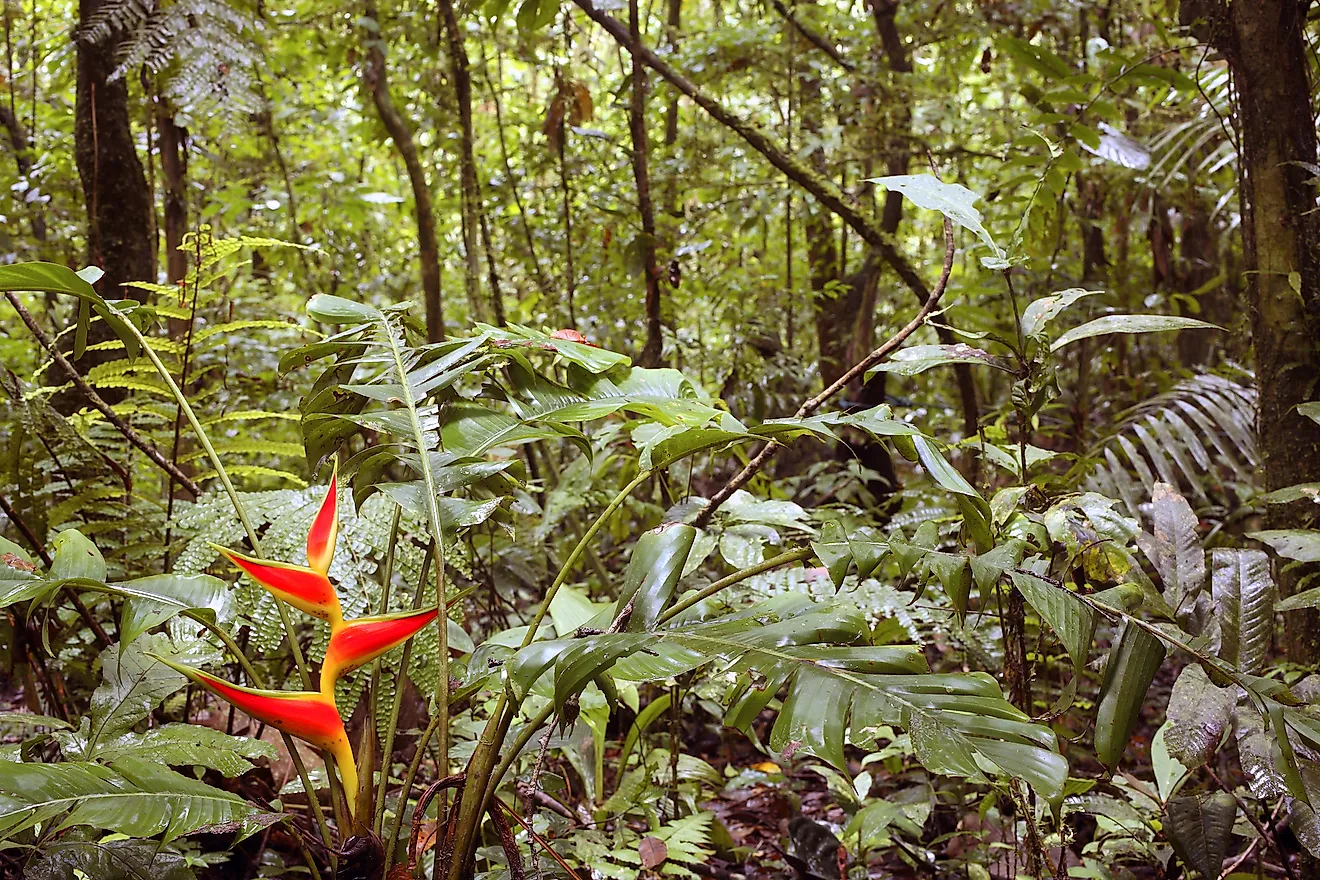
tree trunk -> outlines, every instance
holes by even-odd
[[[891,79],[895,92],[906,88],[905,78],[913,72],[912,62],[897,26],[898,0],[870,0],[870,6],[878,37],[890,72],[896,75]],[[887,166],[889,175],[907,175],[911,156],[907,144],[911,123],[911,110],[905,99],[896,109],[890,125],[891,141],[887,149]],[[977,436],[979,423],[979,408],[971,365],[955,363],[953,370],[967,437]],[[891,190],[886,195],[881,218],[881,228],[891,243],[902,218],[903,198],[901,194]],[[911,270],[910,264],[903,261],[891,244],[880,252],[923,303],[929,294],[918,276],[914,282],[904,277],[904,272]],[[935,328],[939,343],[946,345],[956,344],[959,340],[951,329],[949,316],[943,316]]]
[[[1320,216],[1315,212],[1316,194],[1308,168],[1317,162],[1317,142],[1310,96],[1305,27],[1306,5],[1292,0],[1259,0],[1225,3],[1220,0],[1184,0],[1179,13],[1199,39],[1207,40],[1222,52],[1232,68],[1238,99],[1236,123],[1240,140],[1239,190],[1259,403],[1258,434],[1266,490],[1320,479],[1320,424],[1295,412],[1296,405],[1320,397]],[[1285,615],[1285,648],[1289,661],[1310,666],[1320,661],[1320,612],[1313,610]],[[1315,505],[1300,501],[1293,505],[1269,505],[1266,519],[1271,528],[1314,527]],[[1295,569],[1281,576],[1283,594],[1287,595],[1306,572]]]
[[[666,108],[664,145],[672,147],[677,141],[679,124],[679,96],[677,91],[671,91],[669,101]],[[682,0],[667,0],[667,42],[671,51],[676,51],[678,44],[678,36],[681,30],[681,20]],[[635,42],[641,41],[635,38]]]
[[[8,107],[0,106],[0,126],[6,127],[12,145],[17,172],[20,178],[29,178],[33,164],[30,135],[15,111]],[[32,204],[31,224],[34,241],[46,242],[47,230],[43,208],[39,200]]]
[[[88,226],[88,261],[104,270],[98,289],[106,298],[144,298],[144,291],[122,287],[126,282],[152,281],[153,243],[151,232],[152,198],[136,149],[130,119],[127,82],[122,77],[110,82],[110,75],[115,69],[120,36],[114,32],[99,42],[80,40],[77,44],[77,75],[75,117],[75,157],[84,196]],[[80,20],[86,22],[108,4],[108,0],[80,0]],[[80,363],[83,372],[98,363],[120,356],[115,352],[88,351]],[[55,405],[62,410],[82,405],[81,394],[56,394]],[[110,339],[110,331],[102,321],[94,325],[87,341],[92,343]],[[106,393],[110,403],[122,398],[122,394]],[[68,379],[61,371],[57,377],[59,384]]]
[[[647,69],[633,53],[631,69],[632,89],[629,110],[629,124],[632,146],[632,164],[636,186],[642,230],[641,237],[642,270],[644,278],[646,340],[639,360],[642,367],[655,368],[662,365],[663,347],[661,316],[661,291],[659,273],[656,264],[656,230],[648,176],[648,135],[646,125],[646,94],[648,87]],[[635,46],[640,44],[640,32],[638,0],[629,0],[629,21],[630,35]]]
[[[503,308],[494,289],[489,309],[481,298],[478,241],[481,208],[480,189],[474,152],[474,140],[471,103],[471,80],[467,53],[451,0],[440,0],[439,4],[448,45],[448,52],[460,124],[460,183],[462,214],[462,228],[465,256],[465,288],[473,320],[487,321],[494,315],[497,324],[503,324]]]
[[[389,89],[383,44],[378,27],[375,33],[364,29],[364,39],[367,44],[367,60],[363,70],[363,84],[371,95],[382,123],[403,159],[413,193],[416,219],[428,342],[442,341],[445,335],[442,305],[440,267],[434,214],[428,182],[408,124],[395,108]],[[365,7],[366,17],[380,24],[374,0],[367,0]]]
[[[186,154],[184,150],[185,131],[176,125],[173,114],[163,98],[157,96],[156,119],[163,190],[163,204],[167,281],[172,284],[183,281],[187,273],[187,255],[180,250],[188,225],[186,195]]]

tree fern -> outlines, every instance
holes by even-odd
[[[177,0],[163,4],[146,0],[111,0],[83,23],[76,36],[81,42],[100,43],[118,35],[118,66],[111,74],[113,80],[141,68],[162,77],[162,91],[174,106],[197,114],[216,104],[248,113],[260,107],[253,70],[262,60],[256,42],[261,25],[256,13],[240,0]]]

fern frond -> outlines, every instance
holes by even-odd
[[[1087,488],[1120,499],[1130,515],[1140,518],[1156,482],[1169,483],[1192,495],[1205,508],[1232,509],[1246,492],[1237,490],[1244,484],[1250,484],[1257,457],[1255,438],[1256,389],[1213,374],[1200,374],[1182,382],[1168,392],[1137,405],[1117,418],[1117,429],[1098,444],[1102,458],[1087,481]]]

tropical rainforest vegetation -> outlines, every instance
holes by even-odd
[[[5,0],[0,128],[0,876],[20,878],[865,878],[1306,878],[1320,873],[1320,208],[1315,105],[1320,17],[1304,0],[662,0],[361,0]]]

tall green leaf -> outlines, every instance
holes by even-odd
[[[1110,655],[1095,720],[1095,740],[1097,756],[1109,768],[1117,765],[1130,739],[1145,702],[1146,693],[1165,656],[1166,650],[1162,642],[1145,630],[1130,622],[1124,624],[1116,645]]]

